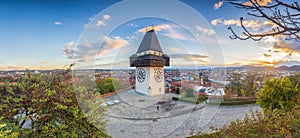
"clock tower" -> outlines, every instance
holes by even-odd
[[[169,57],[165,54],[163,52],[161,48],[155,32],[153,29],[147,31],[135,55],[134,53],[130,58],[130,67],[136,67],[136,79],[135,83],[136,83],[135,91],[139,93],[152,96],[155,95],[165,94],[164,83],[164,71],[163,67],[165,66],[169,66]]]

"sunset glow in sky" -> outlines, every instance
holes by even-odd
[[[255,31],[274,26],[271,22],[256,19],[248,16],[245,10],[236,8],[228,3],[217,0],[183,0],[179,1],[182,5],[187,6],[199,14],[199,18],[204,22],[199,22],[194,17],[188,18],[191,14],[186,11],[179,11],[173,7],[158,1],[152,1],[155,7],[151,6],[145,2],[139,1],[142,6],[144,2],[145,7],[135,7],[138,8],[148,8],[153,10],[152,14],[160,14],[167,17],[177,16],[177,12],[181,12],[186,17],[188,25],[166,19],[151,17],[146,17],[134,19],[124,22],[117,22],[135,10],[134,8],[120,9],[108,12],[110,7],[119,7],[118,0],[78,0],[74,1],[66,0],[29,0],[25,1],[17,0],[5,0],[0,2],[0,44],[1,48],[0,53],[0,70],[28,69],[59,69],[64,68],[74,61],[87,67],[93,65],[97,68],[109,68],[111,65],[124,67],[129,66],[128,59],[130,55],[135,53],[141,41],[147,27],[155,29],[164,52],[168,54],[173,61],[173,66],[222,66],[259,65],[272,66],[300,64],[300,47],[299,42],[289,41],[284,40],[279,37],[269,37],[258,42],[250,40],[243,41],[239,40],[232,40],[228,37],[232,34],[227,28],[231,26],[240,34],[240,29],[239,18],[244,16],[245,22],[245,26]],[[223,63],[218,60],[211,62],[217,57],[210,51],[214,51],[214,46],[218,46],[222,52]],[[109,26],[114,26],[116,22],[120,23],[107,35],[103,36],[101,32],[106,30]],[[160,6],[174,15],[164,15],[168,12],[159,12]],[[264,0],[265,4],[272,0]],[[247,4],[247,0],[240,1]]]

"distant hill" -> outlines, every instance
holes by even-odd
[[[282,66],[276,67],[276,69],[281,70],[287,70],[300,71],[300,65],[294,65],[289,67],[284,65]]]
[[[264,70],[266,69],[271,70],[275,69],[280,70],[289,70],[296,71],[300,71],[300,65],[295,65],[288,67],[290,66],[283,65],[278,67],[262,66],[261,66],[245,65],[244,66],[228,67],[227,68],[227,69],[242,70]]]
[[[232,69],[247,70],[262,70],[269,69],[273,69],[273,67],[261,66],[248,65],[244,65],[244,66],[231,67],[227,67],[227,69]]]
[[[283,66],[276,67],[276,69],[281,70],[289,70],[289,67],[285,65],[281,65]]]
[[[296,65],[289,67],[290,70],[299,71],[300,71],[300,65]]]

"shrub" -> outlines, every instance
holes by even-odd
[[[208,99],[208,98],[202,95],[199,95],[197,98],[197,102],[200,103],[201,103],[206,100]]]
[[[185,96],[188,97],[194,97],[194,90],[191,88],[187,88],[185,91]]]
[[[232,137],[300,137],[300,115],[299,108],[294,108],[287,112],[282,112],[278,110],[268,111],[267,115],[261,112],[257,111],[255,112],[251,111],[251,115],[246,115],[245,120],[240,120],[232,121],[229,126],[224,126],[220,128],[211,127],[213,133],[205,134],[200,134],[190,137],[195,138],[209,138]]]
[[[300,92],[298,88],[287,78],[275,78],[267,81],[265,86],[259,91],[258,96],[257,102],[263,109],[268,110],[281,109],[288,110],[300,104],[297,102]]]
[[[180,92],[179,88],[176,88],[175,93],[176,94],[180,94]]]

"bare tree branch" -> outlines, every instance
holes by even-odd
[[[267,29],[267,31],[259,32],[253,32],[253,29],[245,27],[243,18],[240,19],[240,22],[242,30],[242,34],[240,35],[235,32],[232,27],[227,28],[232,32],[231,39],[236,39],[245,40],[250,39],[258,41],[265,37],[270,36],[275,36],[284,35],[287,40],[295,40],[300,41],[300,8],[299,4],[296,0],[289,3],[283,2],[279,0],[275,0],[270,4],[262,4],[260,0],[250,0],[248,4],[242,3],[232,2],[228,2],[239,8],[248,10],[247,14],[253,17],[257,18],[261,20],[268,21],[274,25],[270,26],[263,25],[257,30],[262,30]]]

